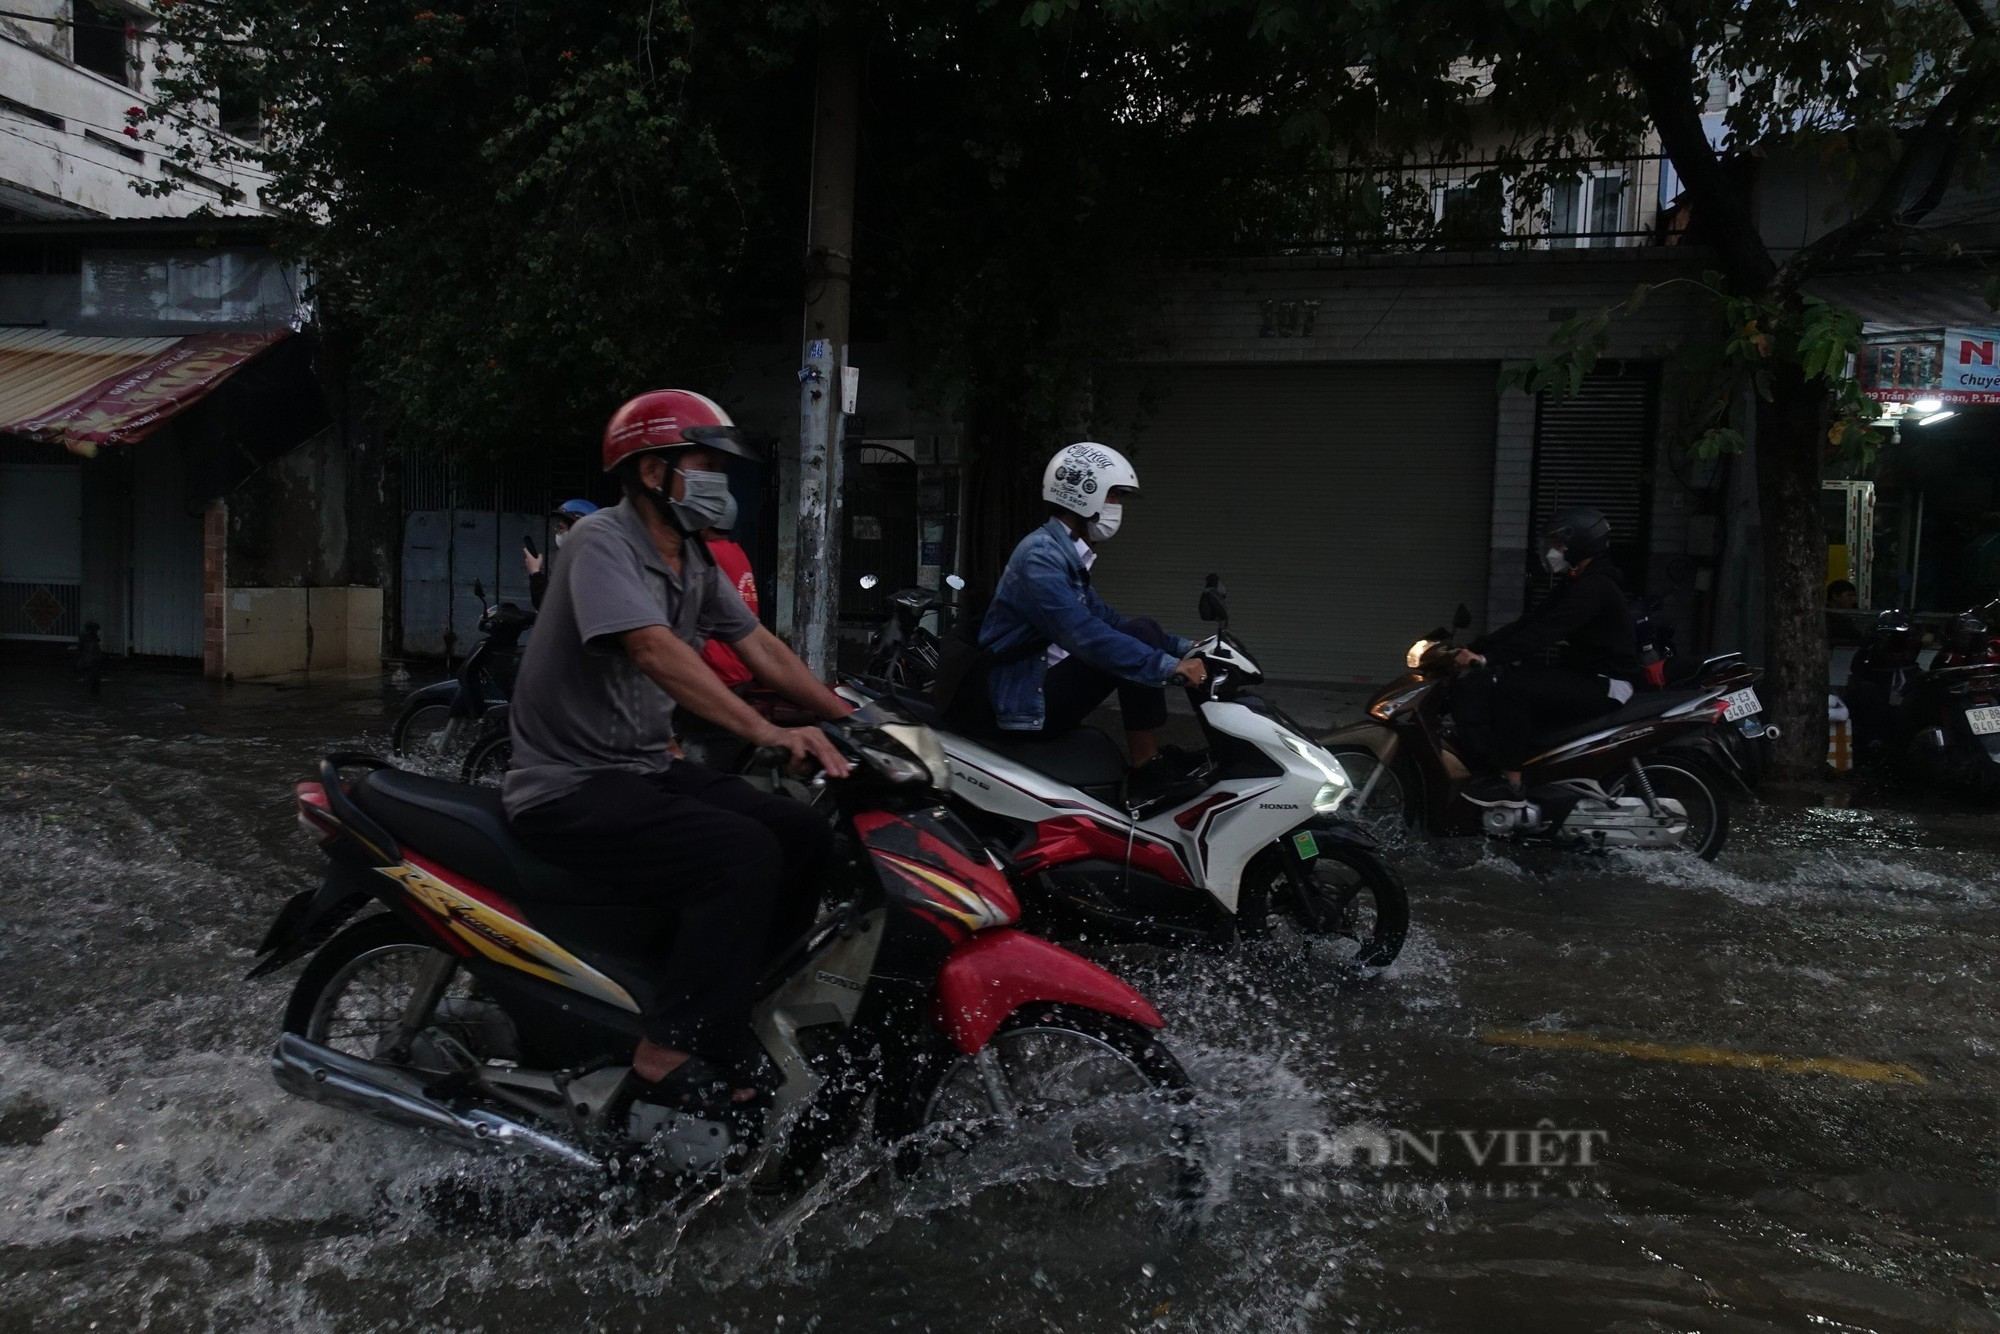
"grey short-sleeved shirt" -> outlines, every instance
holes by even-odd
[[[619,635],[659,624],[696,649],[709,637],[734,645],[753,633],[759,623],[696,542],[683,546],[681,575],[671,572],[630,500],[582,519],[568,533],[527,648],[510,702],[513,760],[502,793],[510,815],[575,791],[596,771],[656,772],[669,767],[674,700],[625,656]]]

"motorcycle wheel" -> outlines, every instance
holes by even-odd
[[[1283,912],[1304,935],[1334,951],[1332,966],[1337,982],[1359,982],[1374,979],[1398,957],[1409,932],[1408,893],[1398,877],[1372,852],[1327,841],[1311,863],[1301,863],[1288,848],[1262,856],[1263,873],[1271,876],[1269,904]]]
[[[1049,1179],[1082,1186],[1117,1187],[1106,1202],[1115,1217],[1148,1210],[1168,1229],[1184,1230],[1196,1221],[1208,1181],[1192,1109],[1192,1082],[1152,1029],[1078,1006],[1039,1003],[1011,1014],[981,1053],[941,1063],[911,1092],[919,1130],[898,1160],[906,1170],[921,1169],[970,1187],[1021,1181],[1024,1156]]]
[[[1689,826],[1678,849],[1708,861],[1715,860],[1727,839],[1731,811],[1719,779],[1698,762],[1675,759],[1657,759],[1641,766],[1657,797],[1680,801],[1689,818]],[[1640,795],[1629,788],[1632,776],[1628,767],[1614,783],[1606,783],[1605,790],[1613,797]]]
[[[460,1062],[451,1058],[453,1045],[477,1059],[514,1058],[511,1021],[492,1003],[474,996],[474,980],[461,969],[452,979],[430,1019],[404,1053],[397,1052],[405,1010],[415,992],[425,966],[443,955],[397,917],[384,913],[370,916],[341,930],[316,953],[294,987],[284,1018],[284,1029],[310,1041],[368,1061],[439,1076],[456,1073]]]
[[[460,781],[471,785],[496,787],[500,785],[511,765],[511,732],[500,730],[486,736],[475,745],[461,767]]]
[[[448,702],[428,701],[408,704],[395,723],[392,733],[392,750],[398,757],[435,758],[448,746],[453,719],[452,707]]]
[[[1347,773],[1355,789],[1355,796],[1342,806],[1339,814],[1370,833],[1381,843],[1392,845],[1403,842],[1421,826],[1424,797],[1421,775],[1400,758],[1384,769],[1374,752],[1360,745],[1328,748]],[[1358,804],[1358,796],[1378,770],[1382,770],[1365,807]]]

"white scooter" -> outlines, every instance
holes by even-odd
[[[1338,761],[1279,711],[1249,692],[1263,677],[1242,644],[1228,633],[1225,592],[1212,574],[1200,598],[1200,615],[1219,629],[1194,649],[1209,669],[1206,683],[1188,690],[1208,746],[1171,780],[1137,789],[1114,742],[1090,726],[1053,738],[988,733],[975,738],[954,732],[927,700],[896,697],[937,730],[950,760],[952,801],[1005,864],[1031,918],[1059,933],[1169,944],[1222,944],[1265,929],[1273,911],[1287,917],[1303,932],[1335,945],[1335,970],[1346,976],[1371,976],[1396,959],[1408,929],[1408,902],[1403,886],[1379,855],[1375,840],[1340,816],[1354,789]]]

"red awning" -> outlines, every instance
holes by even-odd
[[[166,339],[94,339],[41,330],[0,332],[0,432],[61,445],[88,458],[102,445],[135,443],[206,396],[250,359],[292,334],[289,330],[249,333],[211,332]],[[110,373],[90,378],[97,367]]]

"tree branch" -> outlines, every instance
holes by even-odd
[[[1965,71],[1905,140],[1904,150],[1868,206],[1848,222],[1801,248],[1785,265],[1777,281],[1780,286],[1794,285],[1815,269],[1847,257],[1898,228],[1916,225],[1936,209],[1949,187],[1958,156],[1974,120],[2000,92],[2000,75],[1986,49],[1996,30],[1978,0],[1952,0],[1974,39]],[[1915,181],[1926,180],[1920,194],[1906,205],[1904,201]]]
[[[1954,5],[1976,39],[1984,39],[1994,37],[1994,28],[1991,18],[1984,10],[1979,0],[1954,0]]]
[[[1680,177],[1698,224],[1718,253],[1733,282],[1746,290],[1761,288],[1777,270],[1746,197],[1730,178],[1730,171],[1709,139],[1694,92],[1696,72],[1693,48],[1684,42],[1663,43],[1639,50],[1628,60],[1666,153]]]

